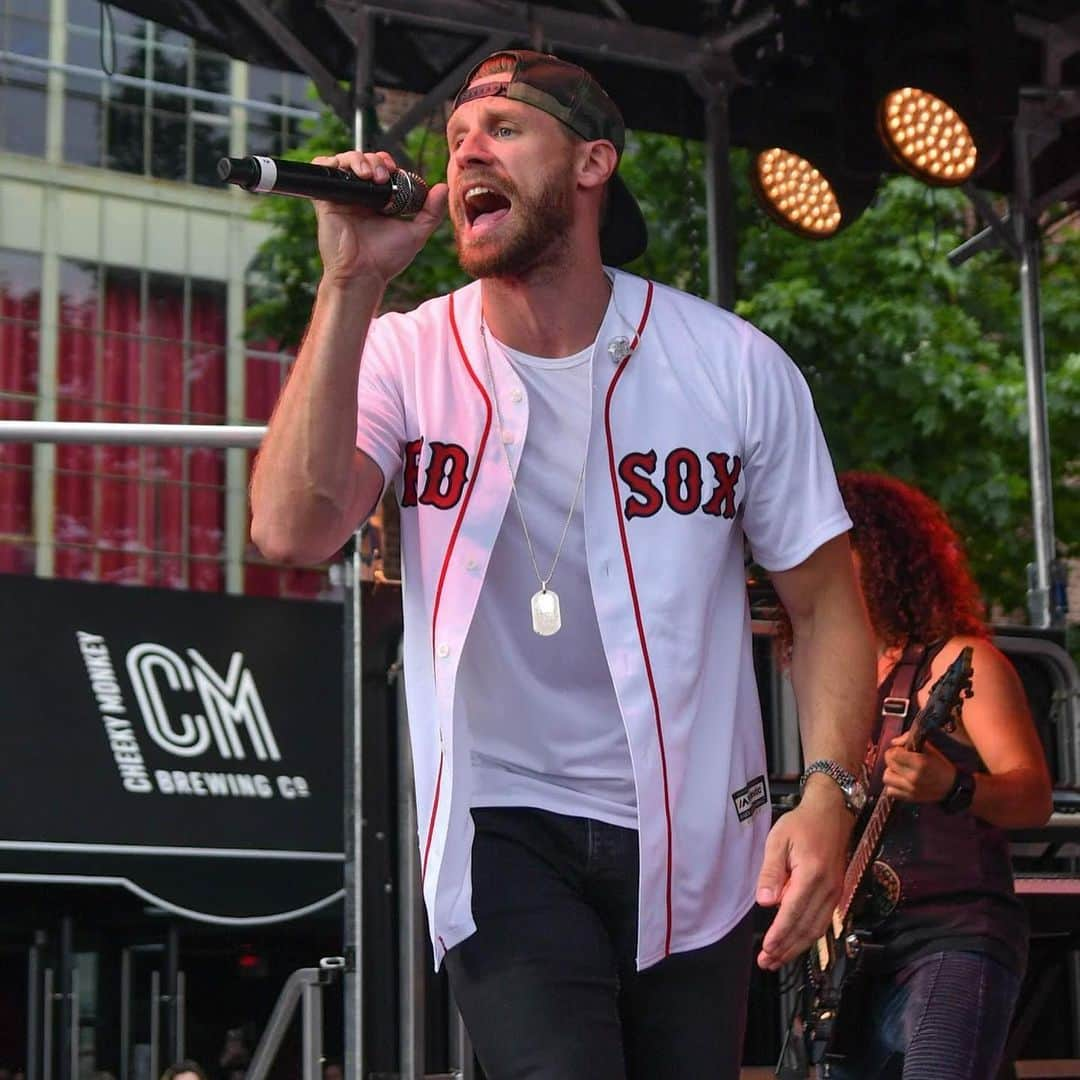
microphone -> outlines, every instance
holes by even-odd
[[[242,158],[222,157],[217,164],[218,177],[254,193],[268,193],[324,200],[331,202],[364,206],[387,216],[412,216],[422,209],[429,189],[423,179],[414,173],[403,170],[392,171],[389,181],[381,182],[361,178],[351,171],[320,165],[260,156],[250,156]]]

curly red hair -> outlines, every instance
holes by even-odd
[[[881,473],[845,472],[838,477],[840,489],[853,526],[849,536],[857,561],[862,589],[875,635],[887,647],[902,646],[910,642],[928,643],[960,634],[987,637],[981,595],[968,567],[962,543],[940,506],[917,488]],[[789,653],[792,628],[782,607],[779,612],[779,636],[782,653]]]

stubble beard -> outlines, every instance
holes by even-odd
[[[510,192],[513,200],[513,213],[516,219],[513,229],[502,235],[485,238],[467,246],[462,244],[460,231],[455,220],[455,238],[459,263],[464,271],[474,278],[522,278],[543,265],[557,261],[569,242],[568,238],[573,219],[573,207],[568,173],[555,169],[538,195],[524,195],[514,187]]]

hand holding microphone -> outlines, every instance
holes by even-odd
[[[267,158],[222,158],[217,169],[222,179],[254,192],[306,197],[316,201],[319,247],[324,269],[324,283],[345,288],[362,279],[387,282],[408,265],[446,214],[447,185],[438,183],[430,191],[420,176],[398,169],[390,153],[349,151],[337,155],[315,158],[310,164]]]

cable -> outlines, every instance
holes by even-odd
[[[101,0],[99,7],[99,57],[102,70],[107,76],[115,75],[115,58],[116,54],[115,37],[115,30],[110,6],[105,0]],[[108,43],[108,51],[109,57],[106,61],[106,39]]]

